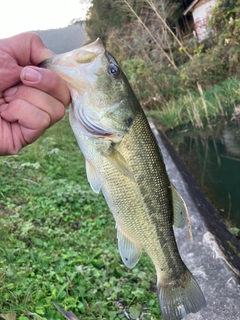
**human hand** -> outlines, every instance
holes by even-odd
[[[0,155],[5,155],[16,154],[25,146],[33,142],[49,127],[61,119],[65,113],[65,108],[70,102],[70,94],[65,81],[51,71],[36,67],[42,61],[54,55],[54,54],[45,47],[37,34],[31,33],[24,33],[13,37],[5,39],[0,39]]]

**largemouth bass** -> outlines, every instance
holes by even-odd
[[[205,299],[199,286],[191,273],[181,259],[174,236],[173,225],[183,228],[186,218],[186,206],[180,195],[170,183],[159,147],[149,126],[147,119],[126,78],[113,56],[105,50],[101,40],[96,41],[81,48],[65,54],[58,55],[45,61],[41,66],[51,69],[66,81],[71,92],[72,100],[70,111],[70,123],[80,148],[86,159],[86,169],[88,180],[93,190],[98,193],[101,189],[116,222],[117,234],[119,251],[123,262],[127,267],[132,268],[137,264],[143,248],[147,253],[155,265],[157,276],[157,293],[163,320],[176,320],[181,319],[189,313],[195,313],[205,306]]]

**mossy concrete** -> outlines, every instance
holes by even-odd
[[[177,154],[165,136],[159,131],[152,121],[149,122],[155,135],[162,153],[170,179],[185,200],[190,215],[193,237],[193,242],[190,242],[187,226],[183,229],[175,229],[176,238],[181,256],[184,261],[196,278],[203,291],[207,302],[207,306],[196,314],[189,314],[183,319],[190,320],[240,320],[240,287],[239,283],[240,259],[238,252],[240,252],[240,246],[236,239],[229,233],[219,214],[207,198],[198,184]]]

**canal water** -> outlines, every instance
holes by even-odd
[[[166,134],[180,156],[212,202],[229,224],[234,227],[240,228],[240,121],[227,119],[221,119],[210,124],[205,124],[203,128],[199,129],[189,125],[172,130],[167,131]]]

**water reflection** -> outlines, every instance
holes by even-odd
[[[225,218],[240,229],[240,122],[223,119],[209,125],[205,125],[203,129],[198,129],[190,126],[166,132],[168,137],[183,160],[202,187],[208,196],[223,216]]]

